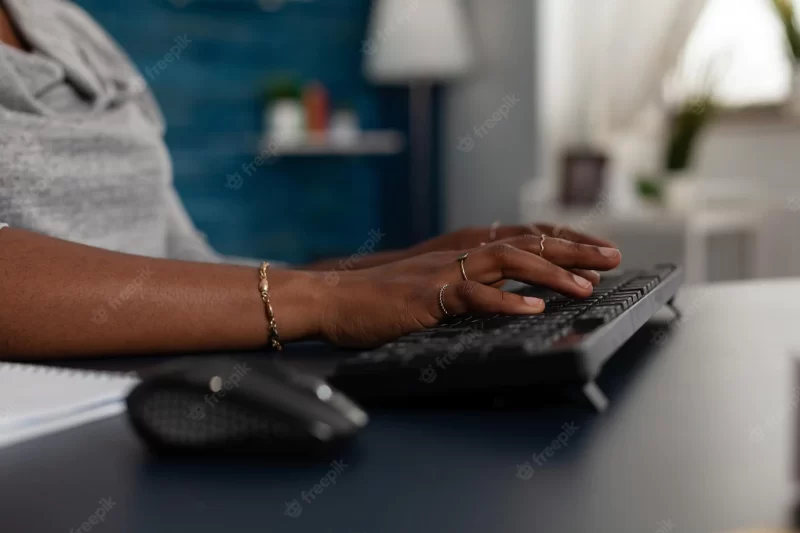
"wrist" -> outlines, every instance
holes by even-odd
[[[360,268],[369,268],[386,265],[395,262],[404,260],[415,255],[410,249],[408,250],[398,250],[378,252],[365,257],[362,264],[361,263]]]
[[[325,290],[325,285],[323,276],[316,272],[270,269],[268,275],[270,286],[270,295],[272,302],[279,333],[282,340],[287,342],[319,338],[321,329],[321,313]],[[265,315],[265,326],[267,325]]]

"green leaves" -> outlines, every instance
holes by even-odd
[[[696,144],[697,138],[713,116],[715,109],[714,100],[712,94],[704,94],[687,100],[670,119],[670,136],[665,156],[665,169],[671,171],[680,171],[689,168]]]
[[[796,63],[800,61],[800,31],[798,31],[797,21],[795,15],[795,9],[792,0],[771,0],[780,18],[785,30],[789,51],[792,61]]]

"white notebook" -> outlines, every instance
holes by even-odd
[[[70,428],[96,420],[116,415],[124,411],[124,400],[128,393],[139,381],[136,377],[118,374],[9,363],[0,363],[0,447]]]

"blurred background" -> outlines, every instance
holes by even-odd
[[[198,227],[220,252],[300,262],[405,246],[430,236],[469,225],[550,221],[613,238],[623,249],[625,266],[650,266],[661,261],[685,264],[690,283],[800,275],[800,251],[794,242],[800,216],[800,19],[791,0],[310,0],[77,0],[122,44],[156,94],[168,123],[167,141],[173,156],[176,185]]]

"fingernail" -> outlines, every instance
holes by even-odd
[[[619,250],[612,248],[600,248],[600,253],[604,256],[611,259],[616,258],[620,255],[620,254]]]
[[[576,283],[583,288],[590,288],[592,287],[592,283],[588,280],[576,274],[573,274],[573,277]]]
[[[544,307],[544,301],[538,298],[532,297],[524,297],[524,300],[526,304],[534,308],[540,309]]]

